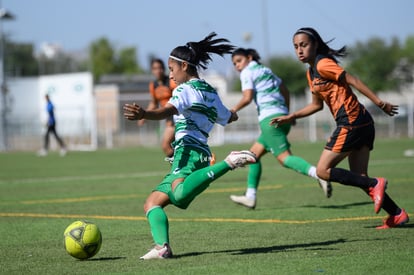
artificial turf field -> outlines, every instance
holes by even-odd
[[[383,211],[375,216],[371,200],[360,190],[334,183],[333,198],[326,199],[316,181],[281,167],[271,155],[263,157],[263,174],[256,210],[249,210],[233,204],[229,199],[230,194],[244,193],[247,168],[231,171],[216,181],[184,211],[171,206],[165,208],[170,220],[170,239],[175,258],[161,261],[142,261],[138,260],[152,245],[149,227],[142,210],[144,199],[168,171],[169,165],[164,160],[160,148],[132,148],[115,150],[101,150],[94,152],[71,152],[64,158],[53,152],[46,157],[38,157],[33,153],[0,153],[0,273],[5,274],[99,274],[106,273],[155,274],[414,274],[414,227],[412,222],[401,228],[382,230],[374,229],[387,214]],[[370,159],[370,176],[386,176],[389,180],[388,193],[414,217],[414,158],[402,156],[405,149],[414,149],[414,140],[377,140]],[[100,252],[89,260],[81,261],[68,256],[63,247],[63,231],[72,221],[84,219],[97,223],[104,238]],[[316,164],[323,144],[294,143],[293,152]],[[250,145],[229,145],[213,148],[218,160],[223,159],[231,149],[246,149]]]

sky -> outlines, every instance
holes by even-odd
[[[199,41],[213,30],[221,37],[228,38],[235,46],[256,48],[263,58],[274,55],[293,55],[292,36],[299,27],[314,27],[321,35],[324,40],[336,39],[330,45],[338,48],[344,45],[352,46],[358,41],[364,42],[375,36],[389,41],[394,36],[404,41],[407,36],[414,35],[414,0],[396,0],[392,1],[376,0],[349,0],[345,1],[327,0],[300,0],[290,1],[268,0],[210,0],[206,1],[192,0],[158,0],[154,1],[138,0],[0,0],[0,5],[16,16],[15,20],[2,22],[2,29],[15,42],[33,43],[38,51],[43,43],[57,43],[66,51],[74,52],[86,51],[92,41],[104,37],[110,40],[115,48],[136,47],[140,65],[148,70],[149,65],[149,56],[153,55],[166,60],[171,50],[190,41]],[[232,69],[230,57],[223,59],[215,57],[210,69],[222,72],[227,72]],[[251,34],[250,41],[245,40],[247,34]]]

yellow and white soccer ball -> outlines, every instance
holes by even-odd
[[[64,246],[68,254],[78,259],[87,259],[96,255],[99,251],[101,246],[102,240],[102,236],[100,231],[97,225],[91,222],[85,221],[75,221],[66,228],[64,232]]]

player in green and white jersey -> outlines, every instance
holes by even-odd
[[[215,122],[223,126],[238,119],[237,114],[227,109],[223,104],[215,89],[199,77],[197,67],[205,69],[211,58],[211,52],[221,56],[232,51],[234,46],[228,44],[229,40],[214,38],[216,34],[212,33],[199,42],[190,42],[183,46],[176,47],[169,56],[168,65],[170,72],[170,76],[179,86],[173,91],[173,95],[165,106],[154,110],[146,110],[135,104],[125,104],[124,109],[124,116],[130,120],[148,119],[153,120],[160,120],[176,114],[175,128],[174,157],[170,172],[148,197],[144,205],[144,210],[148,219],[155,246],[140,259],[163,259],[172,257],[172,252],[169,243],[168,219],[164,210],[167,205],[172,204],[185,210],[195,197],[205,190],[211,182],[233,169],[256,161],[255,155],[249,151],[232,152],[222,161],[210,166],[211,153],[206,141]]]
[[[232,58],[236,70],[240,72],[240,78],[242,87],[243,95],[239,102],[233,107],[232,111],[236,112],[249,104],[253,101],[256,103],[261,133],[259,137],[249,150],[257,155],[257,162],[249,166],[249,172],[247,182],[247,189],[245,194],[241,196],[231,195],[230,199],[236,203],[254,209],[257,201],[256,195],[260,180],[262,171],[260,158],[268,152],[272,153],[283,166],[294,170],[302,174],[307,175],[318,180],[319,185],[323,188],[325,194],[328,198],[331,196],[332,188],[330,182],[319,179],[316,174],[316,168],[301,157],[293,155],[290,150],[290,144],[287,138],[291,125],[285,124],[279,127],[270,126],[270,121],[276,117],[288,114],[289,110],[289,91],[279,77],[274,74],[271,70],[260,63],[260,55],[253,49],[248,49],[240,48],[233,51]]]

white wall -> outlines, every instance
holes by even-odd
[[[27,78],[16,78],[8,80],[8,101],[9,111],[7,115],[7,121],[10,129],[9,134],[9,139],[19,140],[25,136],[35,136],[44,134],[47,120],[47,116],[45,95],[48,94],[55,107],[55,114],[58,133],[65,138],[65,140],[69,145],[81,143],[88,139],[93,144],[95,143],[94,130],[96,133],[95,105],[93,93],[93,82],[92,75],[88,72],[83,73],[61,74]]]

